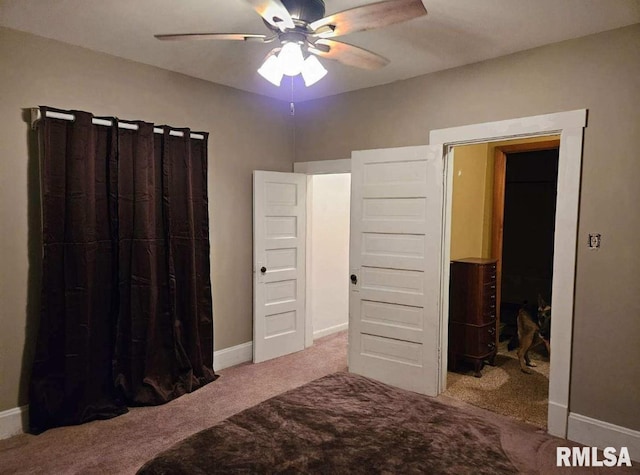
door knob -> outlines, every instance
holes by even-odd
[[[265,274],[267,270],[266,267],[262,266],[260,269],[260,272],[263,274]]]
[[[351,274],[350,279],[352,283],[353,284],[357,284],[357,276],[355,274]]]

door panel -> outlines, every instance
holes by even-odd
[[[407,234],[389,234],[370,232],[362,233],[361,256],[361,265],[375,267],[391,267],[395,265],[399,265],[404,269],[409,269],[418,270],[422,269],[424,257],[424,236]]]
[[[439,366],[438,354],[439,342],[442,238],[443,166],[442,147],[421,146],[356,152],[352,153],[352,190],[350,266],[353,277],[350,291],[349,370],[393,385],[435,396],[438,390]]]
[[[306,216],[306,175],[287,173],[255,171],[254,176],[254,343],[254,362],[260,362],[304,349],[305,270]]]

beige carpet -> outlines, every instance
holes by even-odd
[[[456,372],[447,372],[447,388],[444,395],[508,416],[533,424],[541,428],[547,428],[548,389],[549,383],[549,358],[543,353],[534,350],[530,351],[530,360],[538,366],[530,368],[533,374],[526,374],[521,371],[515,349],[509,353],[507,349],[507,341],[500,342],[494,366],[484,365],[481,378],[474,377],[471,368],[466,372],[461,364]]]
[[[84,425],[52,429],[37,436],[26,434],[0,441],[0,474],[132,474],[148,460],[177,442],[228,417],[271,397],[325,375],[346,369],[346,331],[317,340],[314,346],[304,351],[259,364],[244,364],[221,371],[220,379],[196,391],[161,406],[132,408],[129,413],[109,420],[91,422]],[[555,468],[556,447],[576,444],[550,436],[540,429],[442,395],[438,400],[453,407],[480,417],[499,428],[502,448],[521,473],[539,474],[578,473],[572,468]],[[602,468],[580,469],[579,474],[640,473],[640,466],[637,462],[635,467],[623,470]]]
[[[256,365],[248,363],[220,371],[218,380],[162,406],[130,408],[129,413],[112,419],[92,422],[78,426],[51,429],[37,436],[26,434],[0,441],[0,474],[134,474],[141,465],[159,452],[188,436],[269,398],[323,376],[346,369],[346,333],[339,333],[324,338],[307,350]]]

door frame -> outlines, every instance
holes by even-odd
[[[583,131],[587,124],[587,109],[570,111],[435,130],[430,131],[430,144],[444,146],[445,171],[441,298],[440,333],[440,347],[438,353],[440,361],[440,393],[446,389],[447,365],[449,273],[453,171],[453,147],[463,145],[560,134],[553,268],[552,305],[554,317],[551,333],[551,352],[554,356],[550,362],[548,417],[548,433],[565,438],[567,434],[571,364],[572,337],[574,312],[575,276],[576,267],[578,220],[583,138]]]
[[[306,250],[306,270],[307,278],[311,273],[312,269],[311,248],[311,243],[312,235],[310,228],[311,224],[313,187],[311,179],[313,175],[328,174],[351,173],[351,158],[345,159],[322,160],[305,162],[294,162],[293,167],[293,173],[307,174],[307,190],[306,213],[307,217]],[[313,334],[313,323],[311,307],[311,294],[312,290],[311,285],[306,285],[305,318],[305,348],[312,346],[314,341]]]
[[[493,191],[491,243],[491,257],[497,259],[496,266],[496,281],[498,284],[496,288],[496,321],[499,325],[501,321],[501,301],[502,263],[504,216],[506,177],[507,154],[513,153],[532,152],[559,149],[560,143],[560,138],[550,138],[547,140],[542,136],[542,140],[538,140],[534,142],[529,142],[510,145],[504,145],[495,147],[494,160]],[[499,332],[496,332],[496,346],[499,341]]]

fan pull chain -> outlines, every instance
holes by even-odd
[[[291,93],[290,110],[290,114],[291,116],[295,116],[295,105],[293,100],[294,86],[294,81],[293,76],[290,77],[291,83]]]

